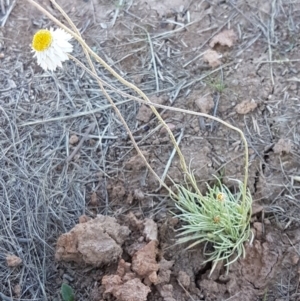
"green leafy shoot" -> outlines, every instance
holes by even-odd
[[[74,301],[75,297],[73,290],[68,284],[64,283],[63,283],[61,287],[61,293],[63,301]]]
[[[215,80],[211,79],[209,83],[208,81],[208,85],[216,92],[221,93],[226,89],[226,86],[222,80],[217,79]]]
[[[249,240],[252,233],[250,229],[250,223],[252,199],[250,192],[248,190],[245,198],[242,197],[243,193],[243,183],[239,182],[239,192],[235,195],[224,185],[219,182],[218,185],[211,187],[207,185],[208,190],[206,195],[199,195],[180,185],[176,185],[178,193],[177,201],[175,200],[176,206],[182,213],[174,215],[184,222],[184,223],[178,235],[179,239],[176,243],[183,243],[192,242],[187,249],[191,248],[201,243],[205,243],[204,254],[209,257],[204,263],[212,261],[213,263],[211,274],[219,261],[225,261],[227,267],[240,257],[245,255],[244,243]],[[209,242],[213,247],[211,252],[207,252],[207,246]]]

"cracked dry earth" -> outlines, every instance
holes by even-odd
[[[59,148],[53,150],[56,160],[49,163],[54,178],[60,179],[63,170],[67,178],[60,181],[77,185],[75,191],[82,191],[83,206],[70,208],[62,197],[60,211],[56,211],[56,202],[49,202],[50,213],[45,223],[55,225],[44,235],[48,250],[44,258],[37,251],[34,264],[28,262],[27,252],[32,252],[32,246],[23,245],[12,247],[16,241],[22,241],[24,234],[15,231],[16,239],[9,243],[10,253],[18,254],[18,258],[6,256],[9,248],[1,241],[1,296],[5,300],[60,300],[60,286],[64,281],[74,288],[77,300],[108,301],[175,301],[196,300],[267,301],[300,300],[298,289],[300,268],[299,195],[300,160],[299,109],[300,68],[299,53],[300,3],[276,0],[199,1],[146,1],[140,0],[124,1],[119,5],[112,1],[58,1],[80,29],[85,40],[123,76],[141,88],[153,102],[214,115],[244,130],[249,146],[249,187],[254,199],[251,224],[255,237],[252,245],[246,245],[246,258],[233,263],[228,274],[220,263],[210,277],[211,263],[203,264],[202,246],[186,251],[185,246],[174,245],[180,222],[171,215],[174,205],[163,190],[157,190],[158,184],[134,151],[125,131],[110,110],[96,116],[113,140],[97,140],[103,133],[93,129],[77,155],[65,170],[66,154]],[[51,78],[42,84],[43,74],[31,57],[28,47],[32,34],[38,29],[53,24],[19,0],[1,31],[1,71],[1,105],[8,112],[16,112],[22,122],[51,117],[57,100],[48,106],[48,91],[58,78]],[[177,138],[183,133],[180,146],[202,191],[206,189],[206,182],[213,183],[213,174],[218,176],[234,191],[236,184],[233,179],[243,180],[243,147],[238,134],[210,120],[168,110],[161,113]],[[168,137],[146,106],[130,102],[120,107],[146,158],[157,173],[162,175],[173,148]],[[87,126],[85,116],[52,121],[51,127],[36,125],[22,126],[16,121],[15,126],[23,133],[34,133],[20,141],[32,140],[41,145],[48,139],[53,143],[64,140],[68,134],[70,152],[74,149]],[[93,97],[96,108],[101,94],[95,82],[81,72],[72,73],[76,67],[69,65],[58,76],[61,81],[58,91],[63,95],[68,90],[66,100]],[[181,182],[183,178],[178,159],[175,155],[168,173],[173,182]],[[27,271],[44,259],[46,263],[46,272],[40,277]],[[70,196],[68,202],[77,195],[70,184],[64,186],[63,194]],[[2,115],[3,137],[8,137],[8,125]],[[38,1],[58,17],[49,1]],[[17,91],[23,92],[19,101],[10,101]],[[60,115],[71,115],[63,104],[60,108]],[[7,145],[1,159],[11,154]],[[98,160],[105,156],[105,171]],[[3,166],[3,170],[14,160],[12,156]],[[11,193],[11,205],[19,204]],[[39,156],[42,151],[37,147],[33,156]],[[34,238],[36,245],[40,239],[37,234]],[[1,197],[5,198],[5,190],[1,189]],[[15,28],[27,28],[26,33]],[[166,184],[173,185],[167,177]],[[113,81],[105,72],[106,79]],[[75,81],[84,83],[79,87]],[[43,280],[43,291],[39,286]],[[21,213],[16,209],[15,216]]]

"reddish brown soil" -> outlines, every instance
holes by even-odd
[[[70,62],[65,70],[47,78],[32,58],[29,46],[33,32],[53,24],[36,10],[19,0],[0,34],[1,72],[0,104],[11,118],[11,125],[5,115],[1,115],[2,134],[3,198],[9,200],[13,212],[3,203],[3,240],[0,244],[3,263],[0,268],[0,292],[3,296],[31,300],[59,300],[60,285],[66,281],[73,287],[77,300],[156,301],[204,300],[209,301],[299,300],[299,204],[300,186],[299,69],[299,49],[300,4],[275,1],[201,1],[152,1],[135,0],[120,6],[115,1],[58,1],[77,25],[88,44],[118,72],[141,88],[156,103],[212,114],[240,128],[246,136],[249,146],[249,186],[256,208],[251,223],[255,236],[253,244],[246,246],[246,258],[231,264],[229,274],[220,263],[210,277],[211,263],[204,264],[203,245],[187,251],[184,245],[176,245],[176,232],[181,223],[169,213],[176,208],[163,189],[158,190],[158,183],[134,150],[126,132],[111,109],[88,115],[25,126],[26,122],[70,115],[99,108],[102,95],[96,83]],[[161,114],[177,138],[184,131],[180,147],[202,191],[217,176],[233,190],[236,184],[233,180],[242,180],[244,173],[244,150],[238,134],[211,120],[164,110]],[[147,107],[131,101],[119,106],[147,160],[158,175],[162,175],[173,148],[165,131],[157,128],[159,124]],[[183,182],[183,177],[178,158],[174,156],[168,175],[174,182]],[[68,166],[66,160],[93,121],[95,125]],[[30,166],[34,161],[39,162],[27,176],[19,175],[14,166]],[[100,76],[118,88],[128,91],[99,67]],[[6,265],[7,255],[22,258],[21,266]],[[148,32],[156,58],[158,80],[154,71]],[[47,174],[53,183],[48,187],[44,180],[39,183],[40,173]],[[44,261],[45,271],[36,273],[31,267]],[[46,189],[42,201],[32,201],[40,189]],[[33,184],[25,196],[18,185],[27,185],[31,180]],[[58,17],[48,0],[38,1]],[[36,219],[40,213],[45,223],[40,228]],[[213,53],[203,58],[200,54],[213,49],[219,56]],[[84,59],[77,45],[75,50],[78,57]],[[10,228],[9,219],[19,220]],[[43,229],[43,237],[32,229]],[[36,245],[22,245],[22,239]],[[123,100],[110,91],[117,102]],[[112,217],[106,224],[104,215]],[[229,29],[225,36],[217,35]],[[49,154],[50,161],[42,154]],[[15,132],[13,143],[9,142]],[[44,164],[50,167],[44,171]]]

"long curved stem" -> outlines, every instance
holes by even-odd
[[[99,63],[106,69],[116,78],[123,84],[134,91],[148,104],[155,115],[165,128],[168,133],[175,148],[178,154],[183,171],[189,179],[192,184],[193,184],[192,176],[189,172],[183,155],[180,149],[172,132],[165,122],[156,109],[154,105],[144,93],[137,87],[133,84],[129,82],[122,77],[101,58],[93,51],[90,48],[85,42],[79,34],[71,30],[63,24],[50,13],[37,3],[33,0],[26,0],[29,2],[43,13],[50,19],[60,27],[70,34],[81,44],[84,49],[86,54],[88,53]],[[242,194],[242,201],[244,206],[246,199],[248,177],[248,170],[249,166],[248,157],[248,145],[245,137],[242,131],[238,128],[218,118],[202,113],[198,113],[197,115],[206,117],[217,121],[221,123],[227,127],[239,133],[244,144],[245,150],[245,172],[243,189]],[[194,188],[197,193],[202,194],[195,183]],[[183,111],[190,114],[195,113],[190,111],[177,109],[176,111]],[[58,8],[58,5],[55,0],[50,0],[55,4]],[[92,73],[97,77],[97,73],[94,73],[95,68],[91,68],[93,69]],[[122,119],[121,119],[125,126],[126,122]],[[150,169],[155,175],[157,174],[154,171]],[[117,109],[115,105],[113,109]],[[143,160],[147,160],[142,156]],[[148,161],[146,166],[149,166]]]

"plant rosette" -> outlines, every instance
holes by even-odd
[[[181,212],[180,214],[173,214],[178,218],[184,222],[179,231],[177,244],[185,243],[193,241],[187,248],[191,248],[201,243],[205,243],[204,254],[209,257],[204,263],[213,262],[211,274],[219,261],[225,261],[227,267],[232,263],[242,256],[245,257],[245,252],[244,243],[249,240],[252,241],[253,237],[250,227],[250,223],[252,199],[249,189],[244,199],[243,196],[243,183],[239,182],[239,192],[234,194],[223,184],[219,183],[213,187],[207,186],[208,190],[206,195],[199,195],[180,185],[176,185],[178,192],[177,199],[175,200],[176,206]],[[212,245],[212,251],[206,251],[209,243]]]

